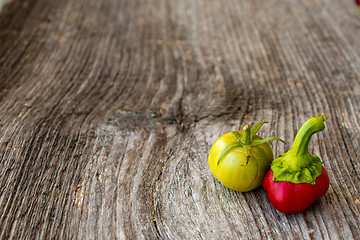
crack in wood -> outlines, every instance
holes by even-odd
[[[163,172],[165,164],[172,156],[172,150],[171,148],[165,162],[164,162],[162,167],[161,165],[161,170],[156,179],[153,187],[151,192],[151,196],[152,208],[153,209],[151,213],[152,214],[153,224],[155,228],[155,230],[158,235],[158,240],[161,236],[161,235],[160,231],[158,227],[156,215],[156,211],[155,196],[156,189],[157,185],[160,180],[162,175],[163,175]]]
[[[151,193],[152,209],[153,209],[151,213],[152,215],[153,224],[157,235],[158,235],[158,240],[160,236],[161,236],[160,231],[157,224],[156,213],[156,209],[154,195],[158,181],[162,174],[162,171],[161,171],[158,177],[158,180],[156,180]]]

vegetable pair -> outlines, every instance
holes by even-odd
[[[208,161],[210,169],[214,176],[225,186],[234,190],[244,192],[252,190],[258,187],[262,184],[268,195],[270,202],[275,208],[284,213],[294,213],[303,211],[307,208],[317,199],[322,196],[327,192],[329,185],[329,179],[326,170],[322,167],[322,163],[319,157],[312,155],[308,152],[308,146],[312,135],[317,132],[321,131],[325,128],[324,123],[327,118],[323,115],[317,115],[307,121],[300,129],[290,150],[273,161],[273,154],[270,147],[266,142],[272,140],[278,140],[284,142],[279,138],[273,137],[262,139],[255,134],[265,122],[261,122],[255,125],[252,130],[247,124],[242,131],[237,131],[224,134],[215,142],[210,150]],[[268,170],[271,164],[271,168],[268,172]]]

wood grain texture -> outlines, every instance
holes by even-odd
[[[250,1],[187,0],[79,1],[12,0],[0,12],[0,239],[288,239],[359,239],[360,233],[360,113],[360,14],[350,1],[320,0],[292,1],[288,0]],[[286,215],[277,212],[270,204],[263,188],[246,193],[234,192],[221,185],[210,173],[207,163],[207,154],[213,142],[224,133],[263,120],[270,122],[259,131],[261,136],[277,136],[289,142],[286,146],[276,142],[270,143],[276,156],[289,149],[299,126],[314,114],[326,114],[326,130],[313,137],[310,151],[321,157],[328,172],[331,184],[328,193],[303,213]]]

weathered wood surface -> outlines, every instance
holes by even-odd
[[[290,1],[189,0],[117,1],[80,0],[76,1],[13,0],[1,10],[0,24],[0,239],[49,239],[157,239],[273,239],[277,238],[322,239],[359,239],[360,233],[360,137],[360,14],[350,1],[320,0]],[[249,193],[234,192],[224,187],[211,175],[207,165],[207,154],[212,144],[221,134],[261,120],[270,122],[259,133],[264,136],[279,136],[291,144],[270,143],[276,156],[290,147],[297,130],[312,114],[325,114],[328,118],[326,130],[313,137],[311,151],[322,158],[331,182],[329,192],[304,213],[285,215],[278,212],[271,206],[262,187]]]

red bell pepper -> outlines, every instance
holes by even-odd
[[[271,164],[271,168],[264,177],[263,186],[267,193],[271,204],[279,211],[285,213],[296,213],[304,211],[318,199],[326,193],[329,187],[329,180],[328,175],[319,157],[309,153],[308,146],[312,135],[317,132],[322,131],[325,127],[324,122],[328,119],[323,115],[317,115],[310,119],[302,126],[297,134],[292,147],[288,152],[281,154],[279,158],[275,159]]]

